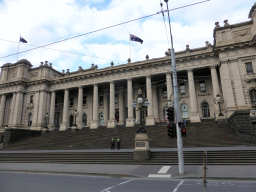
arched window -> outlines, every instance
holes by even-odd
[[[250,92],[250,96],[252,108],[256,108],[256,90],[251,90]]]
[[[70,126],[71,128],[74,124],[74,118],[72,114],[70,117]]]
[[[30,112],[28,120],[28,126],[31,126],[32,124],[32,114]]]
[[[87,114],[83,114],[83,119],[82,119],[84,126],[87,126]]]
[[[182,118],[184,119],[188,119],[189,117],[188,109],[187,105],[183,104],[181,108],[182,108]]]
[[[207,102],[203,102],[202,105],[202,111],[203,117],[210,117],[210,115],[209,104]]]

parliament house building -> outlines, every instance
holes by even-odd
[[[131,104],[138,99],[138,89],[141,89],[143,97],[148,99],[149,105],[144,116],[146,126],[162,122],[167,122],[166,110],[169,100],[173,101],[172,65],[170,49],[162,57],[152,59],[147,55],[143,61],[133,62],[129,59],[127,63],[116,66],[112,62],[109,67],[100,69],[94,64],[86,70],[81,67],[76,71],[72,72],[68,70],[59,72],[53,68],[51,63],[43,62],[37,67],[33,67],[32,63],[25,59],[20,60],[16,63],[7,63],[1,66],[0,87],[0,133],[7,127],[12,129],[43,130],[47,126],[49,130],[58,129],[62,131],[72,128],[85,128],[96,129],[100,126],[107,126],[107,128],[114,128],[118,125],[123,125],[131,128],[140,123],[139,110]],[[205,119],[226,120],[235,112],[245,110],[250,111],[250,117],[254,116],[251,110],[256,109],[256,3],[249,12],[249,21],[230,25],[226,19],[223,24],[216,22],[213,31],[214,40],[212,44],[207,41],[204,47],[192,49],[187,45],[185,50],[175,53],[176,59],[181,118],[194,122],[200,122]]]

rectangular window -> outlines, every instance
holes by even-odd
[[[161,89],[163,90],[162,91],[163,99],[167,99],[168,95],[167,94],[167,88],[165,87]]]
[[[103,101],[104,97],[102,96],[100,96],[99,99],[99,106],[103,106]]]
[[[83,96],[83,106],[87,105],[86,104],[86,96]]]
[[[74,103],[74,98],[70,98],[70,107],[73,107]]]
[[[118,104],[118,97],[116,93],[115,96],[115,104]]]
[[[186,84],[182,83],[180,85],[180,92],[181,94],[185,94],[185,85]]]
[[[248,74],[252,74],[253,72],[253,67],[252,62],[247,62],[246,64],[245,62],[246,68],[247,75]]]
[[[206,90],[205,81],[200,81],[200,88],[201,92],[206,92]]]

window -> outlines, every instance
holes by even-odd
[[[253,73],[253,69],[252,62],[247,62],[248,63],[245,63],[246,67],[246,71],[248,75],[249,74]]]
[[[253,108],[256,108],[256,90],[251,90],[250,93],[251,104]]]
[[[181,94],[185,94],[185,85],[186,84],[182,83],[180,85],[180,90]]]
[[[83,106],[87,105],[86,104],[86,96],[83,96]]]
[[[168,95],[167,97],[167,88],[165,87],[161,89],[163,90],[162,91],[163,99],[167,99]]]
[[[115,104],[118,104],[118,97],[116,93],[115,96]]]
[[[205,82],[206,81],[200,81],[200,88],[201,92],[205,92],[206,91]]]
[[[99,99],[99,106],[103,106],[103,101],[104,97],[102,96],[100,96]]]
[[[31,95],[30,99],[30,103],[33,103],[33,95]]]
[[[70,98],[70,107],[73,107],[74,103],[74,98]]]

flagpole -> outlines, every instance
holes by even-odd
[[[130,31],[129,34],[129,41],[130,53],[130,61],[131,59],[131,51],[130,38],[131,40]]]
[[[20,42],[21,34],[20,36],[18,46],[18,52],[17,57],[17,61],[18,63],[18,59],[19,49]]]

